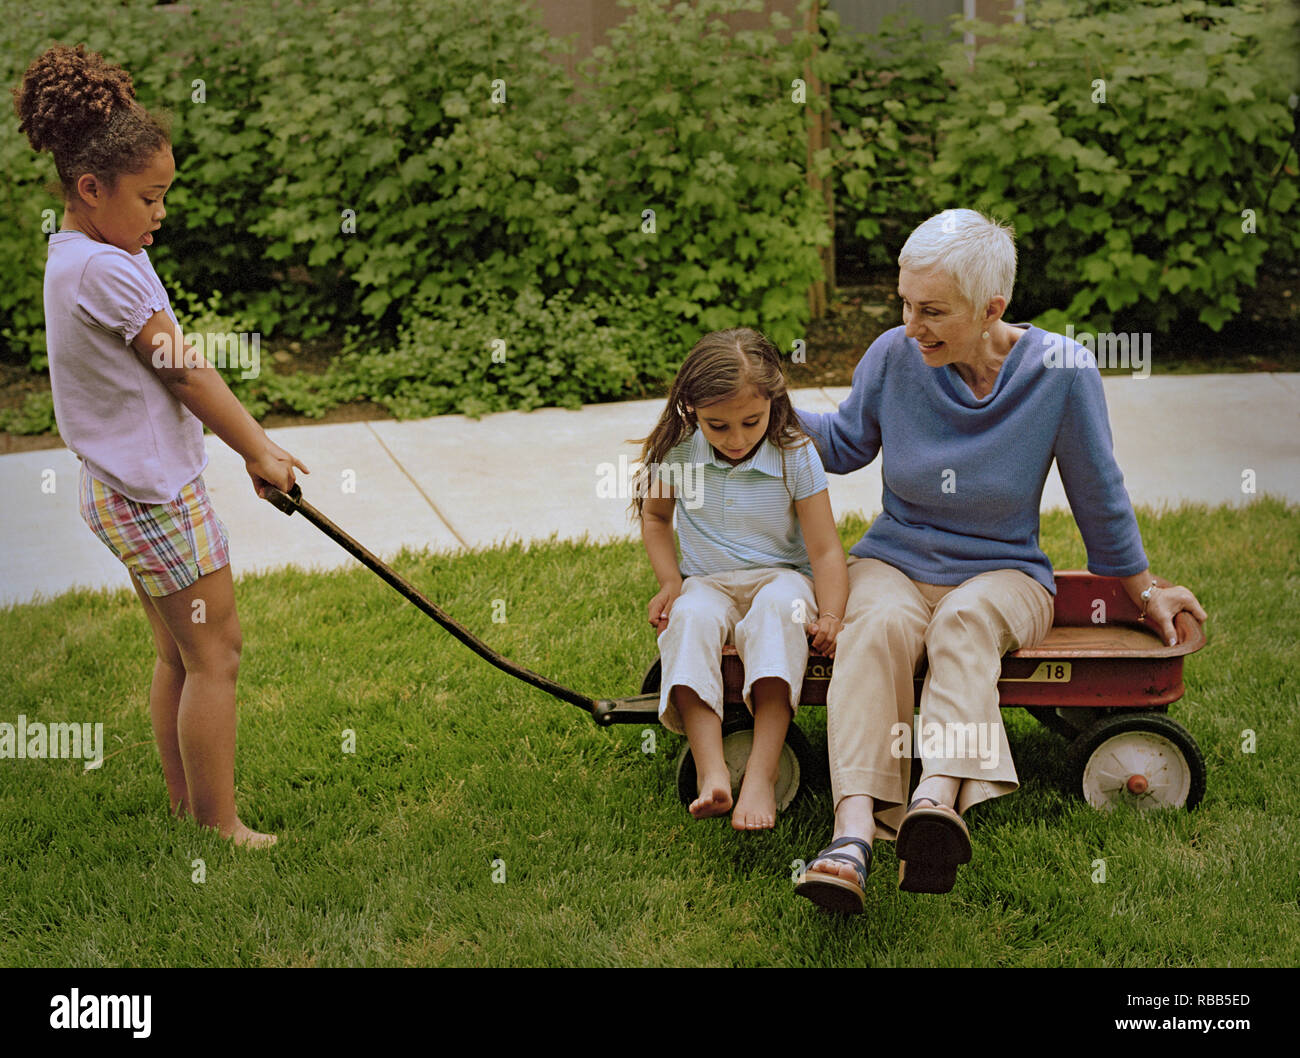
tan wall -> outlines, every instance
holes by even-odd
[[[574,37],[574,52],[562,58],[562,63],[575,79],[577,69],[594,47],[608,42],[607,33],[625,17],[627,11],[612,0],[531,0],[539,5],[543,27],[555,37]],[[738,13],[725,19],[735,30],[767,28],[771,13],[779,11],[787,16],[792,27],[803,25],[807,17],[798,11],[798,0],[765,0],[763,13]],[[808,147],[809,183],[825,199],[827,216],[832,219],[834,215],[830,184],[821,181],[811,170],[811,153],[829,143],[829,112],[824,112],[810,130]],[[823,0],[823,5],[849,16],[845,21],[868,19],[878,20],[881,14],[900,6],[892,0]],[[821,316],[826,308],[828,287],[833,289],[835,282],[833,248],[823,247],[821,253],[824,279],[811,287],[808,293],[810,310],[814,318]],[[975,0],[975,17],[995,21],[1013,18],[1014,0]],[[962,0],[937,0],[929,5],[926,15],[942,21],[950,4],[956,12],[963,10]],[[806,74],[811,94],[823,92],[810,70]],[[782,32],[777,39],[789,40],[789,32]]]
[[[531,0],[540,8],[543,26],[555,37],[575,36],[575,51],[562,61],[571,77],[576,75],[576,68],[595,46],[607,42],[607,31],[625,18],[626,9],[618,6],[615,0]],[[822,4],[837,12],[846,28],[877,25],[882,15],[903,8],[910,8],[917,16],[942,22],[947,16],[964,11],[963,0],[831,0],[827,3]],[[726,19],[736,29],[758,29],[768,27],[770,13],[778,11],[786,15],[794,26],[802,23],[797,0],[765,0],[764,13],[738,13]],[[994,22],[1008,21],[1013,18],[1017,0],[975,0],[976,18]],[[778,34],[779,39],[788,39],[788,34]]]
[[[1017,5],[1014,0],[975,0],[976,18],[986,21],[997,23],[1008,22],[1014,20]]]
[[[607,43],[607,31],[622,21],[628,11],[613,0],[533,0],[541,10],[543,26],[554,36],[563,38],[576,33],[575,52],[565,58],[564,64],[571,76],[576,75],[576,67],[597,45]],[[769,24],[770,12],[783,12],[795,26],[801,23],[797,0],[765,0],[765,11],[761,13],[738,13],[725,19],[736,30],[766,28]],[[788,40],[789,33],[781,33],[777,39]]]

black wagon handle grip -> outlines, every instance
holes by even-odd
[[[268,484],[263,487],[262,497],[287,516],[292,516],[299,508],[299,502],[301,498],[301,488],[296,482],[287,494],[283,492],[274,486]]]

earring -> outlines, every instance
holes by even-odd
[[[987,330],[982,333],[982,340],[989,340],[989,333]]]

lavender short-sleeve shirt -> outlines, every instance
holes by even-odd
[[[130,345],[149,317],[162,310],[175,322],[166,292],[143,249],[135,255],[74,230],[66,230],[50,235],[44,284],[47,347],[56,421],[63,440],[95,478],[138,503],[168,503],[204,470],[207,460],[201,423],[164,385],[154,370],[140,360]]]

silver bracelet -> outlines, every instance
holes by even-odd
[[[1155,580],[1152,580],[1151,585],[1139,594],[1142,601],[1142,609],[1139,617],[1139,621],[1145,621],[1151,595],[1159,586]]]

